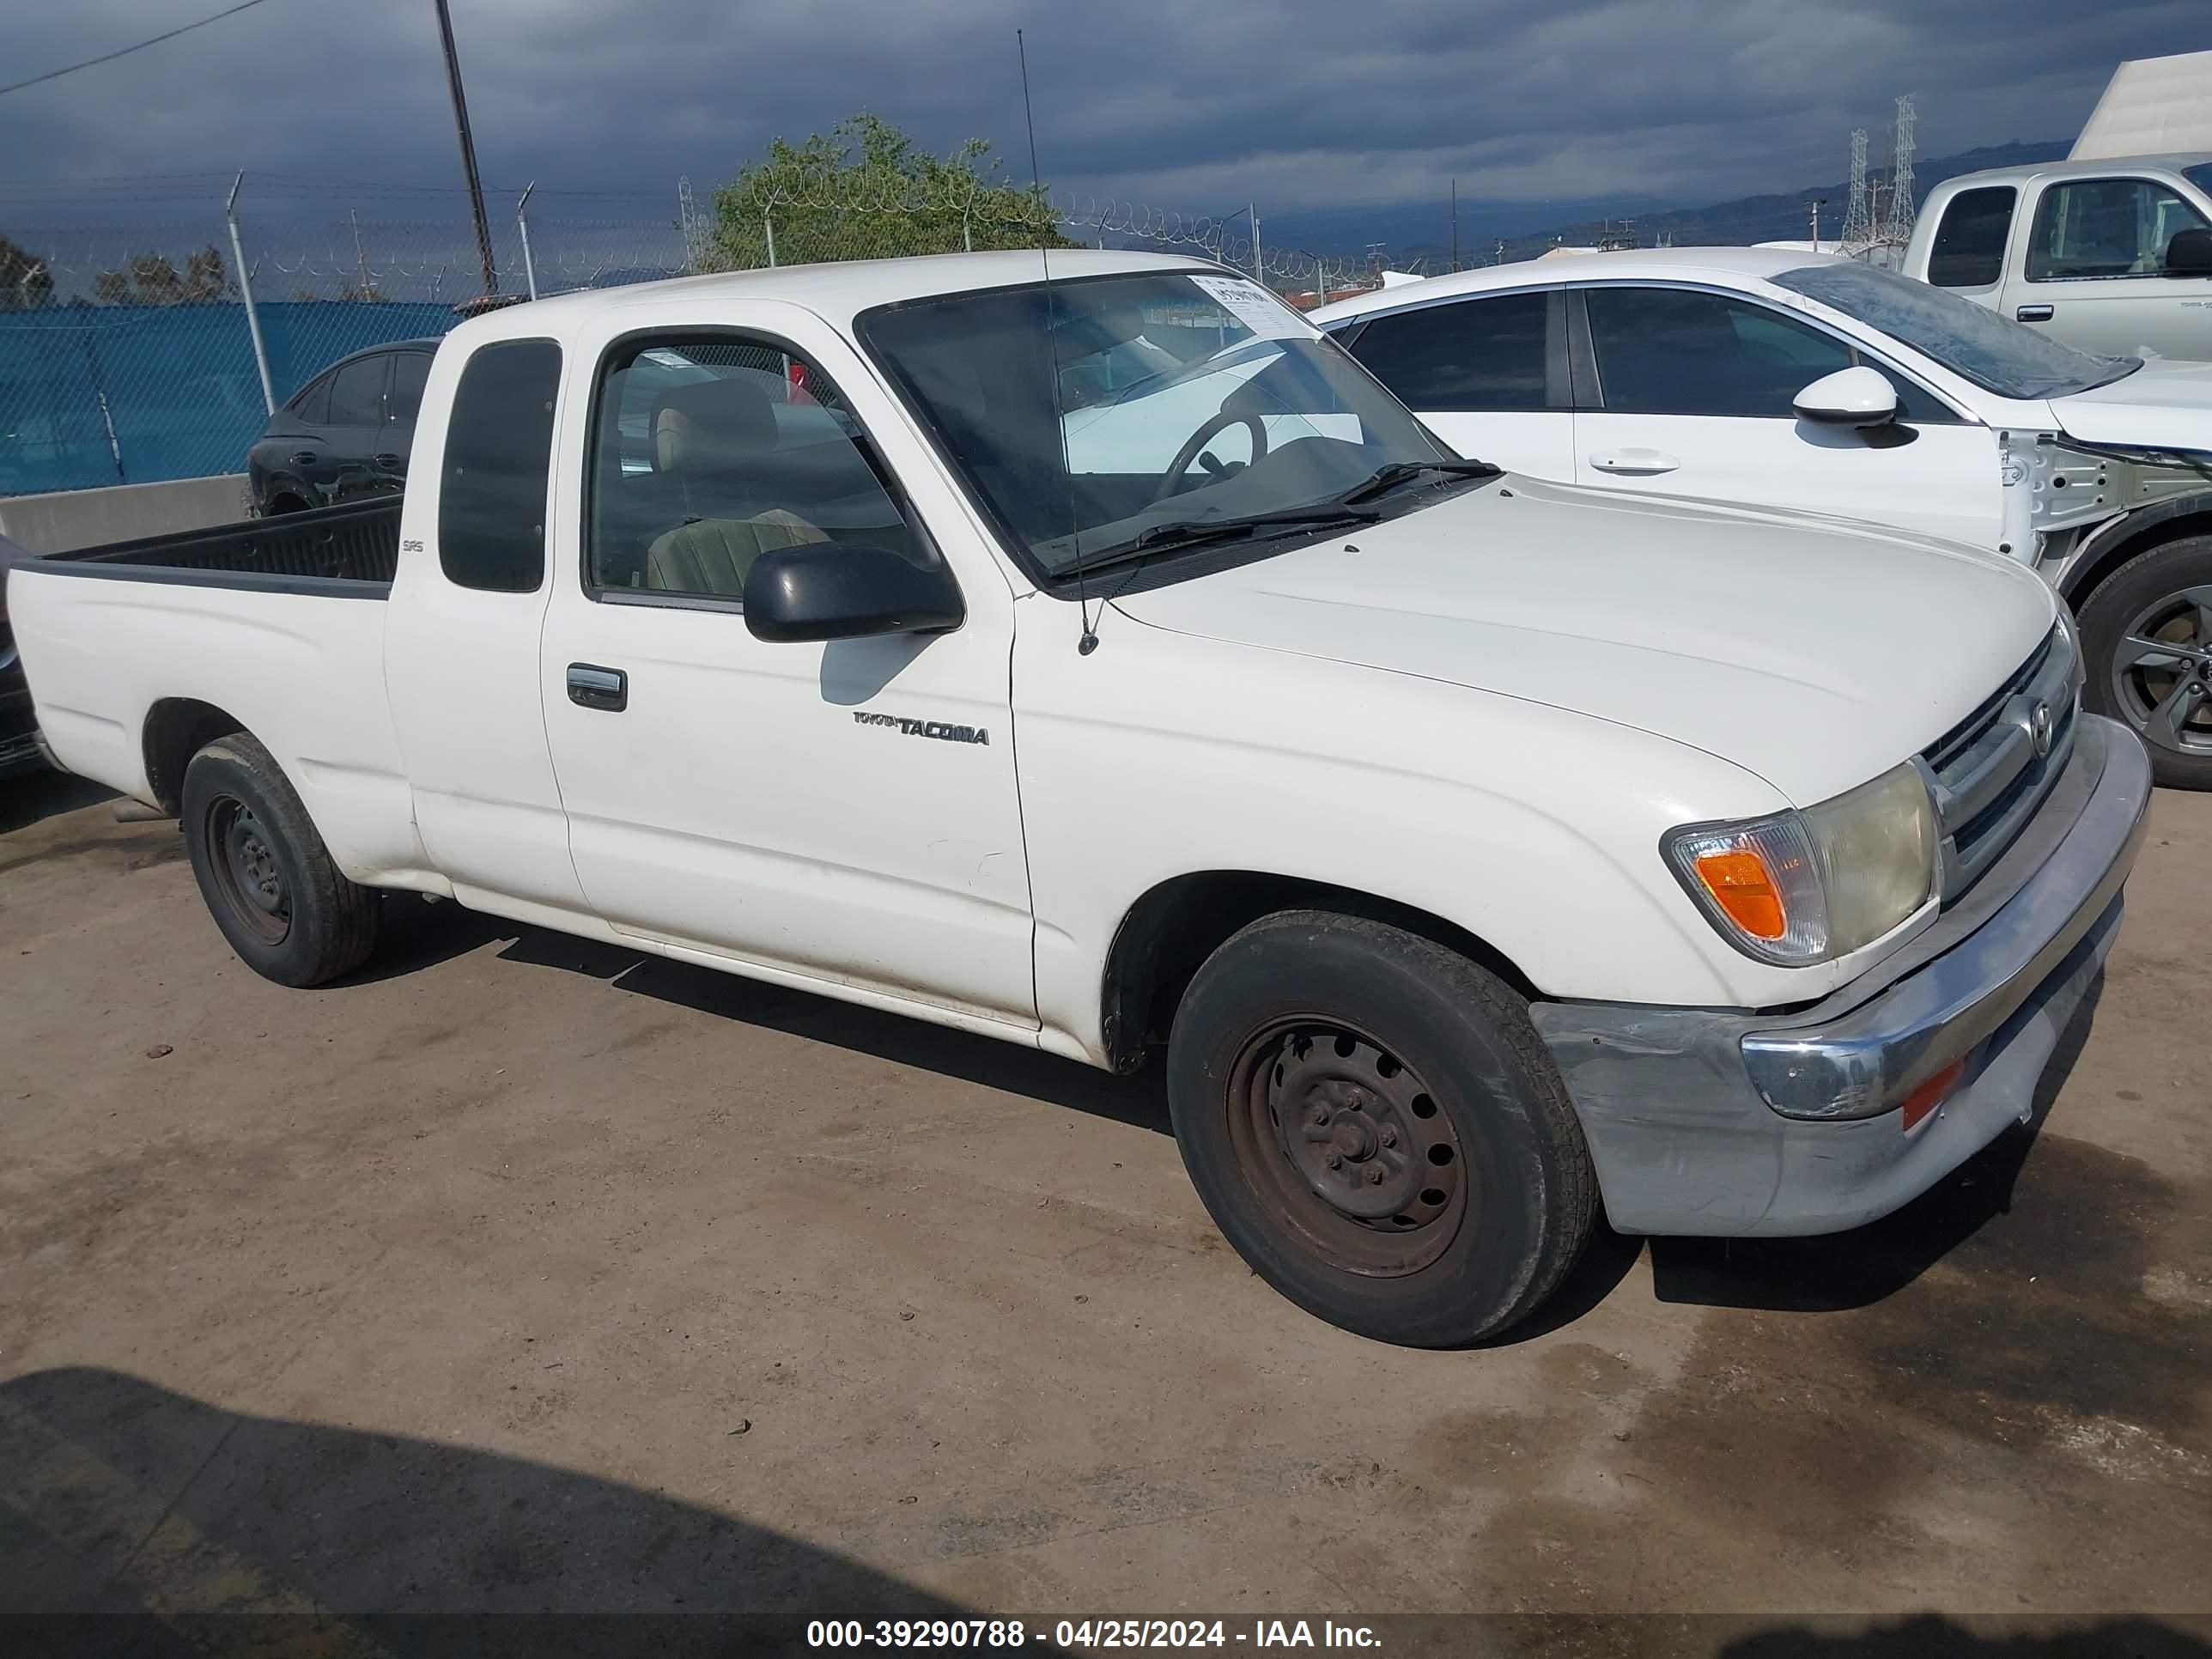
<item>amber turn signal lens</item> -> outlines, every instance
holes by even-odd
[[[1950,1096],[1962,1078],[1966,1066],[1965,1059],[1960,1059],[1951,1063],[1912,1091],[1902,1103],[1902,1127],[1908,1132]]]
[[[1761,939],[1779,939],[1786,931],[1786,918],[1779,892],[1764,859],[1756,851],[1735,850],[1705,854],[1695,859],[1696,873],[1723,911],[1746,933]]]

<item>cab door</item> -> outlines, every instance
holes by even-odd
[[[567,823],[550,762],[539,689],[540,640],[549,584],[547,537],[553,434],[562,393],[562,346],[550,338],[491,340],[466,353],[442,351],[434,363],[421,430],[423,465],[402,509],[400,557],[386,635],[386,690],[414,797],[416,827],[430,863],[450,879],[457,897],[477,908],[578,931],[596,930],[569,855]]]
[[[540,665],[544,714],[577,874],[593,908],[614,931],[684,954],[740,962],[811,987],[921,1001],[981,1020],[1036,1029],[1027,868],[1015,782],[1011,696],[1012,592],[886,396],[840,337],[798,307],[762,302],[720,309],[725,328],[672,326],[591,342],[599,362],[592,416],[564,434],[562,480],[582,492],[556,513],[556,572]],[[950,562],[967,611],[957,629],[810,643],[767,642],[747,630],[742,586],[753,561],[771,547],[879,546],[920,562]],[[909,495],[900,478],[921,477],[928,489]]]
[[[1577,480],[1597,487],[1838,515],[1996,549],[2002,530],[1996,437],[1893,366],[1873,359],[1852,343],[1747,295],[1675,286],[1609,284],[1571,292],[1577,405],[1573,419]],[[1801,420],[1792,407],[1797,392],[1824,376],[1861,362],[1883,373],[1898,390],[1901,413],[1895,425],[1870,430]]]
[[[2207,228],[2207,213],[2174,185],[2143,177],[2116,176],[2047,181],[2032,202],[2025,253],[2005,285],[2005,313],[2083,350],[2109,356],[2157,355],[2195,360],[2212,359],[2212,277],[2166,275],[2173,239],[2179,232]]]

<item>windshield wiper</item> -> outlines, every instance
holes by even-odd
[[[1393,462],[1380,468],[1367,479],[1335,498],[1340,504],[1356,505],[1377,498],[1425,473],[1441,473],[1476,478],[1502,476],[1504,469],[1485,461],[1467,459],[1425,462]]]
[[[1249,534],[1270,526],[1377,521],[1380,514],[1360,511],[1346,501],[1334,501],[1307,507],[1233,516],[1213,520],[1171,521],[1148,528],[1136,538],[1133,551]]]
[[[1066,576],[1127,564],[1162,553],[1219,541],[1243,538],[1270,528],[1376,523],[1382,514],[1337,502],[1323,502],[1307,507],[1200,520],[1174,520],[1152,526],[1141,532],[1128,546],[1096,556],[1084,557],[1059,568],[1054,574]]]

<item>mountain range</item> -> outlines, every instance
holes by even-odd
[[[1658,197],[1630,195],[1542,204],[1548,222],[1531,222],[1534,216],[1528,205],[1462,200],[1458,208],[1459,263],[1464,265],[1504,258],[1530,258],[1557,244],[1593,246],[1609,233],[1650,246],[1662,238],[1676,245],[1742,245],[1809,236],[1809,204],[1824,198],[1820,231],[1825,240],[1841,231],[1848,185],[1839,179],[1782,193],[1747,196],[1697,207],[1672,206]],[[1419,263],[1434,270],[1449,264],[1449,208],[1442,201],[1374,209],[1332,209],[1282,215],[1262,227],[1269,244],[1332,256],[1364,254],[1380,243],[1386,261],[1402,269]],[[1943,179],[1987,168],[2063,158],[2071,141],[2010,142],[1915,161],[1914,179],[1917,198]],[[1887,169],[1870,174],[1886,188]]]

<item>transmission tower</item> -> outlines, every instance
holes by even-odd
[[[1868,136],[1866,129],[1856,129],[1850,133],[1850,161],[1844,222],[1840,234],[1840,242],[1846,251],[1863,248],[1875,240],[1867,179]]]
[[[1913,162],[1917,114],[1913,97],[1909,94],[1897,98],[1893,152],[1890,213],[1886,240],[1900,247],[1909,240],[1914,226],[1916,196],[1913,176]]]
[[[688,175],[681,175],[678,181],[680,230],[685,252],[687,274],[696,274],[707,269],[705,229],[696,208]]]

